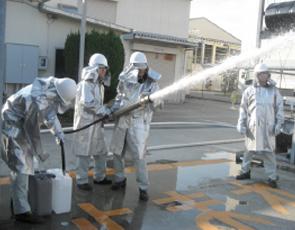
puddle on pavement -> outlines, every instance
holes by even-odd
[[[226,195],[218,194],[209,194],[210,198],[223,201],[224,203],[221,205],[223,206],[222,211],[236,211],[237,207],[240,206],[244,206],[248,205],[248,201],[242,200],[238,200],[230,197]]]
[[[206,165],[202,165],[182,167],[182,166],[177,167],[176,186],[176,191],[188,191],[196,189],[196,187],[200,186],[201,184],[208,183],[208,181],[219,179],[220,180],[225,180],[238,174],[241,166],[235,164],[235,162],[230,162],[228,163],[210,164]]]

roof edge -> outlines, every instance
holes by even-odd
[[[196,19],[204,19],[208,21],[210,23],[211,23],[216,26],[224,32],[228,34],[234,38],[235,39],[241,42],[242,42],[241,39],[238,38],[231,33],[227,31],[218,25],[214,22],[205,17],[194,17],[196,18],[191,18],[189,19],[190,21]]]
[[[192,42],[185,38],[175,37],[177,36],[166,35],[155,33],[146,32],[138,31],[133,31],[129,33],[127,33],[122,35],[123,39],[128,40],[139,39],[146,40],[155,41],[173,44],[180,45],[187,47],[197,47],[198,45],[198,43],[196,42]]]
[[[129,32],[133,29],[123,26],[113,23],[97,19],[89,17],[86,17],[86,21],[89,23],[90,23],[108,28],[116,30],[123,32]],[[72,13],[66,12],[62,10],[44,5],[45,4],[41,4],[40,6],[39,4],[39,9],[41,12],[50,13],[63,16],[66,17],[78,20],[81,20],[81,15],[79,14]]]

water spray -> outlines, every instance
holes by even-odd
[[[260,58],[268,54],[275,49],[281,48],[290,44],[294,44],[295,38],[295,32],[290,32],[283,35],[275,38],[268,44],[264,47],[259,49],[255,49],[244,53],[238,56],[234,56],[227,59],[221,64],[198,73],[196,73],[190,76],[187,76],[169,86],[166,87],[150,95],[150,100],[154,101],[163,99],[169,95],[181,90],[189,89],[196,85],[197,83],[202,81],[209,77],[214,77],[212,76],[218,77],[218,75],[230,69],[232,69],[248,61],[255,59]]]
[[[295,39],[295,32],[290,32],[284,35],[273,39],[273,41],[268,44],[268,46],[259,49],[255,49],[250,52],[245,53],[238,56],[231,57],[226,60],[221,64],[211,68],[195,74],[191,76],[187,76],[169,86],[166,87],[150,95],[140,99],[140,101],[125,107],[113,113],[112,116],[116,118],[129,113],[134,110],[146,104],[151,103],[162,100],[169,95],[178,91],[192,88],[195,85],[199,82],[204,80],[209,77],[215,76],[216,77],[221,73],[234,68],[246,62],[263,56],[269,53],[273,50],[282,47],[286,46],[290,42],[294,43]],[[73,133],[87,128],[95,124],[108,119],[110,117],[105,116],[87,125],[76,130],[66,131],[65,134]]]

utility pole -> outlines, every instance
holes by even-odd
[[[263,25],[264,8],[265,4],[265,0],[259,0],[259,8],[258,15],[257,26],[256,43],[256,48],[260,48],[261,46],[261,33]]]
[[[3,102],[4,82],[5,74],[4,70],[5,62],[5,47],[4,43],[5,39],[5,31],[6,11],[6,0],[0,0],[0,112],[2,109]],[[0,117],[0,147],[2,148],[2,140],[1,136],[2,132],[2,120]]]
[[[80,33],[80,40],[79,57],[79,62],[78,77],[78,81],[80,81],[81,75],[82,70],[84,65],[84,61],[85,43],[85,32],[86,24],[87,0],[81,0],[82,5],[81,6],[81,16]]]

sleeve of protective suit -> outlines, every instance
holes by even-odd
[[[276,108],[275,111],[275,135],[277,135],[279,134],[281,129],[284,122],[284,113],[283,100],[281,95],[278,89],[276,89],[276,93],[275,108]]]
[[[37,99],[37,103],[39,108],[39,113],[41,118],[43,122],[48,128],[53,135],[57,138],[62,141],[64,141],[64,134],[59,120],[57,116],[57,112],[55,111],[54,106],[50,105],[50,104],[46,98],[41,96]]]
[[[247,130],[247,100],[248,102],[247,90],[243,93],[240,106],[239,117],[237,127],[238,132],[243,135],[245,135]]]
[[[101,115],[102,116],[110,114],[109,109],[106,107],[100,104],[96,98],[93,92],[93,83],[87,82],[89,81],[85,81],[80,85],[81,95],[79,99],[79,103],[83,105],[84,109],[89,113],[93,113],[97,115]]]
[[[113,104],[110,109],[112,113],[118,110],[122,107],[123,98],[124,98],[123,82],[119,81],[117,88],[117,94]]]

